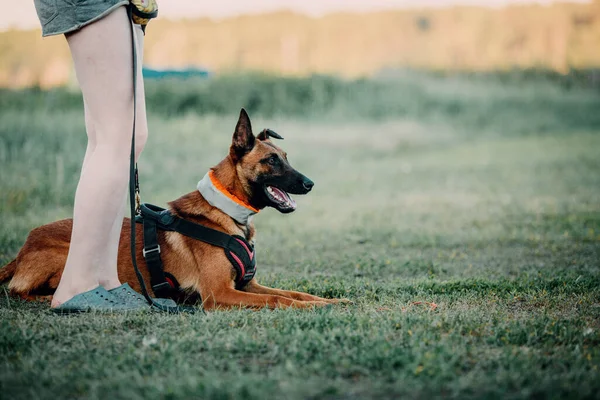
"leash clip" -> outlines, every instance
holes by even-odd
[[[148,253],[158,252],[159,255],[161,252],[160,244],[159,246],[158,244],[155,248],[147,249],[149,250],[143,249],[143,257],[146,258]]]
[[[140,191],[139,178],[139,174],[137,164],[135,166],[134,174],[135,180],[134,178],[135,196],[135,212],[137,216],[141,215],[141,200]]]
[[[135,197],[135,201],[136,205],[135,206],[135,212],[137,216],[141,216],[141,198],[139,192],[139,190],[136,190]]]

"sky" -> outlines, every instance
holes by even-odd
[[[159,6],[159,16],[174,19],[186,17],[193,18],[204,16],[217,19],[242,14],[253,14],[286,9],[315,16],[337,11],[355,11],[353,12],[422,7],[440,7],[456,5],[475,5],[493,7],[501,7],[508,4],[523,3],[533,3],[550,4],[553,0],[389,0],[221,0],[217,1],[197,0],[158,0]],[[0,0],[0,31],[12,28],[27,29],[40,27],[32,0]],[[590,0],[569,0],[573,2],[586,3]]]

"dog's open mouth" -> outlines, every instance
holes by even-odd
[[[288,193],[276,187],[272,186],[265,186],[265,192],[268,198],[271,202],[273,207],[277,208],[281,212],[291,212],[295,210],[297,206],[295,201],[291,197]]]

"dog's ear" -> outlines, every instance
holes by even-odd
[[[230,150],[230,154],[234,160],[238,160],[253,149],[255,142],[255,137],[252,132],[250,119],[246,111],[242,107],[240,114],[233,136]]]
[[[270,137],[274,137],[272,138],[283,140],[284,138],[275,132],[269,129],[263,129],[265,130],[261,131],[257,137],[260,140],[266,140]]]

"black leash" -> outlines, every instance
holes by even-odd
[[[194,313],[196,308],[177,306],[173,307],[159,304],[152,299],[148,293],[143,277],[137,265],[136,254],[136,225],[135,218],[137,214],[136,209],[136,198],[139,198],[139,192],[138,169],[135,160],[135,134],[136,122],[137,100],[137,54],[136,43],[135,26],[132,20],[132,5],[127,6],[129,19],[131,21],[131,32],[133,65],[133,129],[131,145],[129,181],[130,214],[131,218],[130,225],[130,234],[131,243],[130,243],[132,263],[141,287],[142,293],[148,302],[153,308],[164,312],[176,314],[184,312],[189,313]]]

